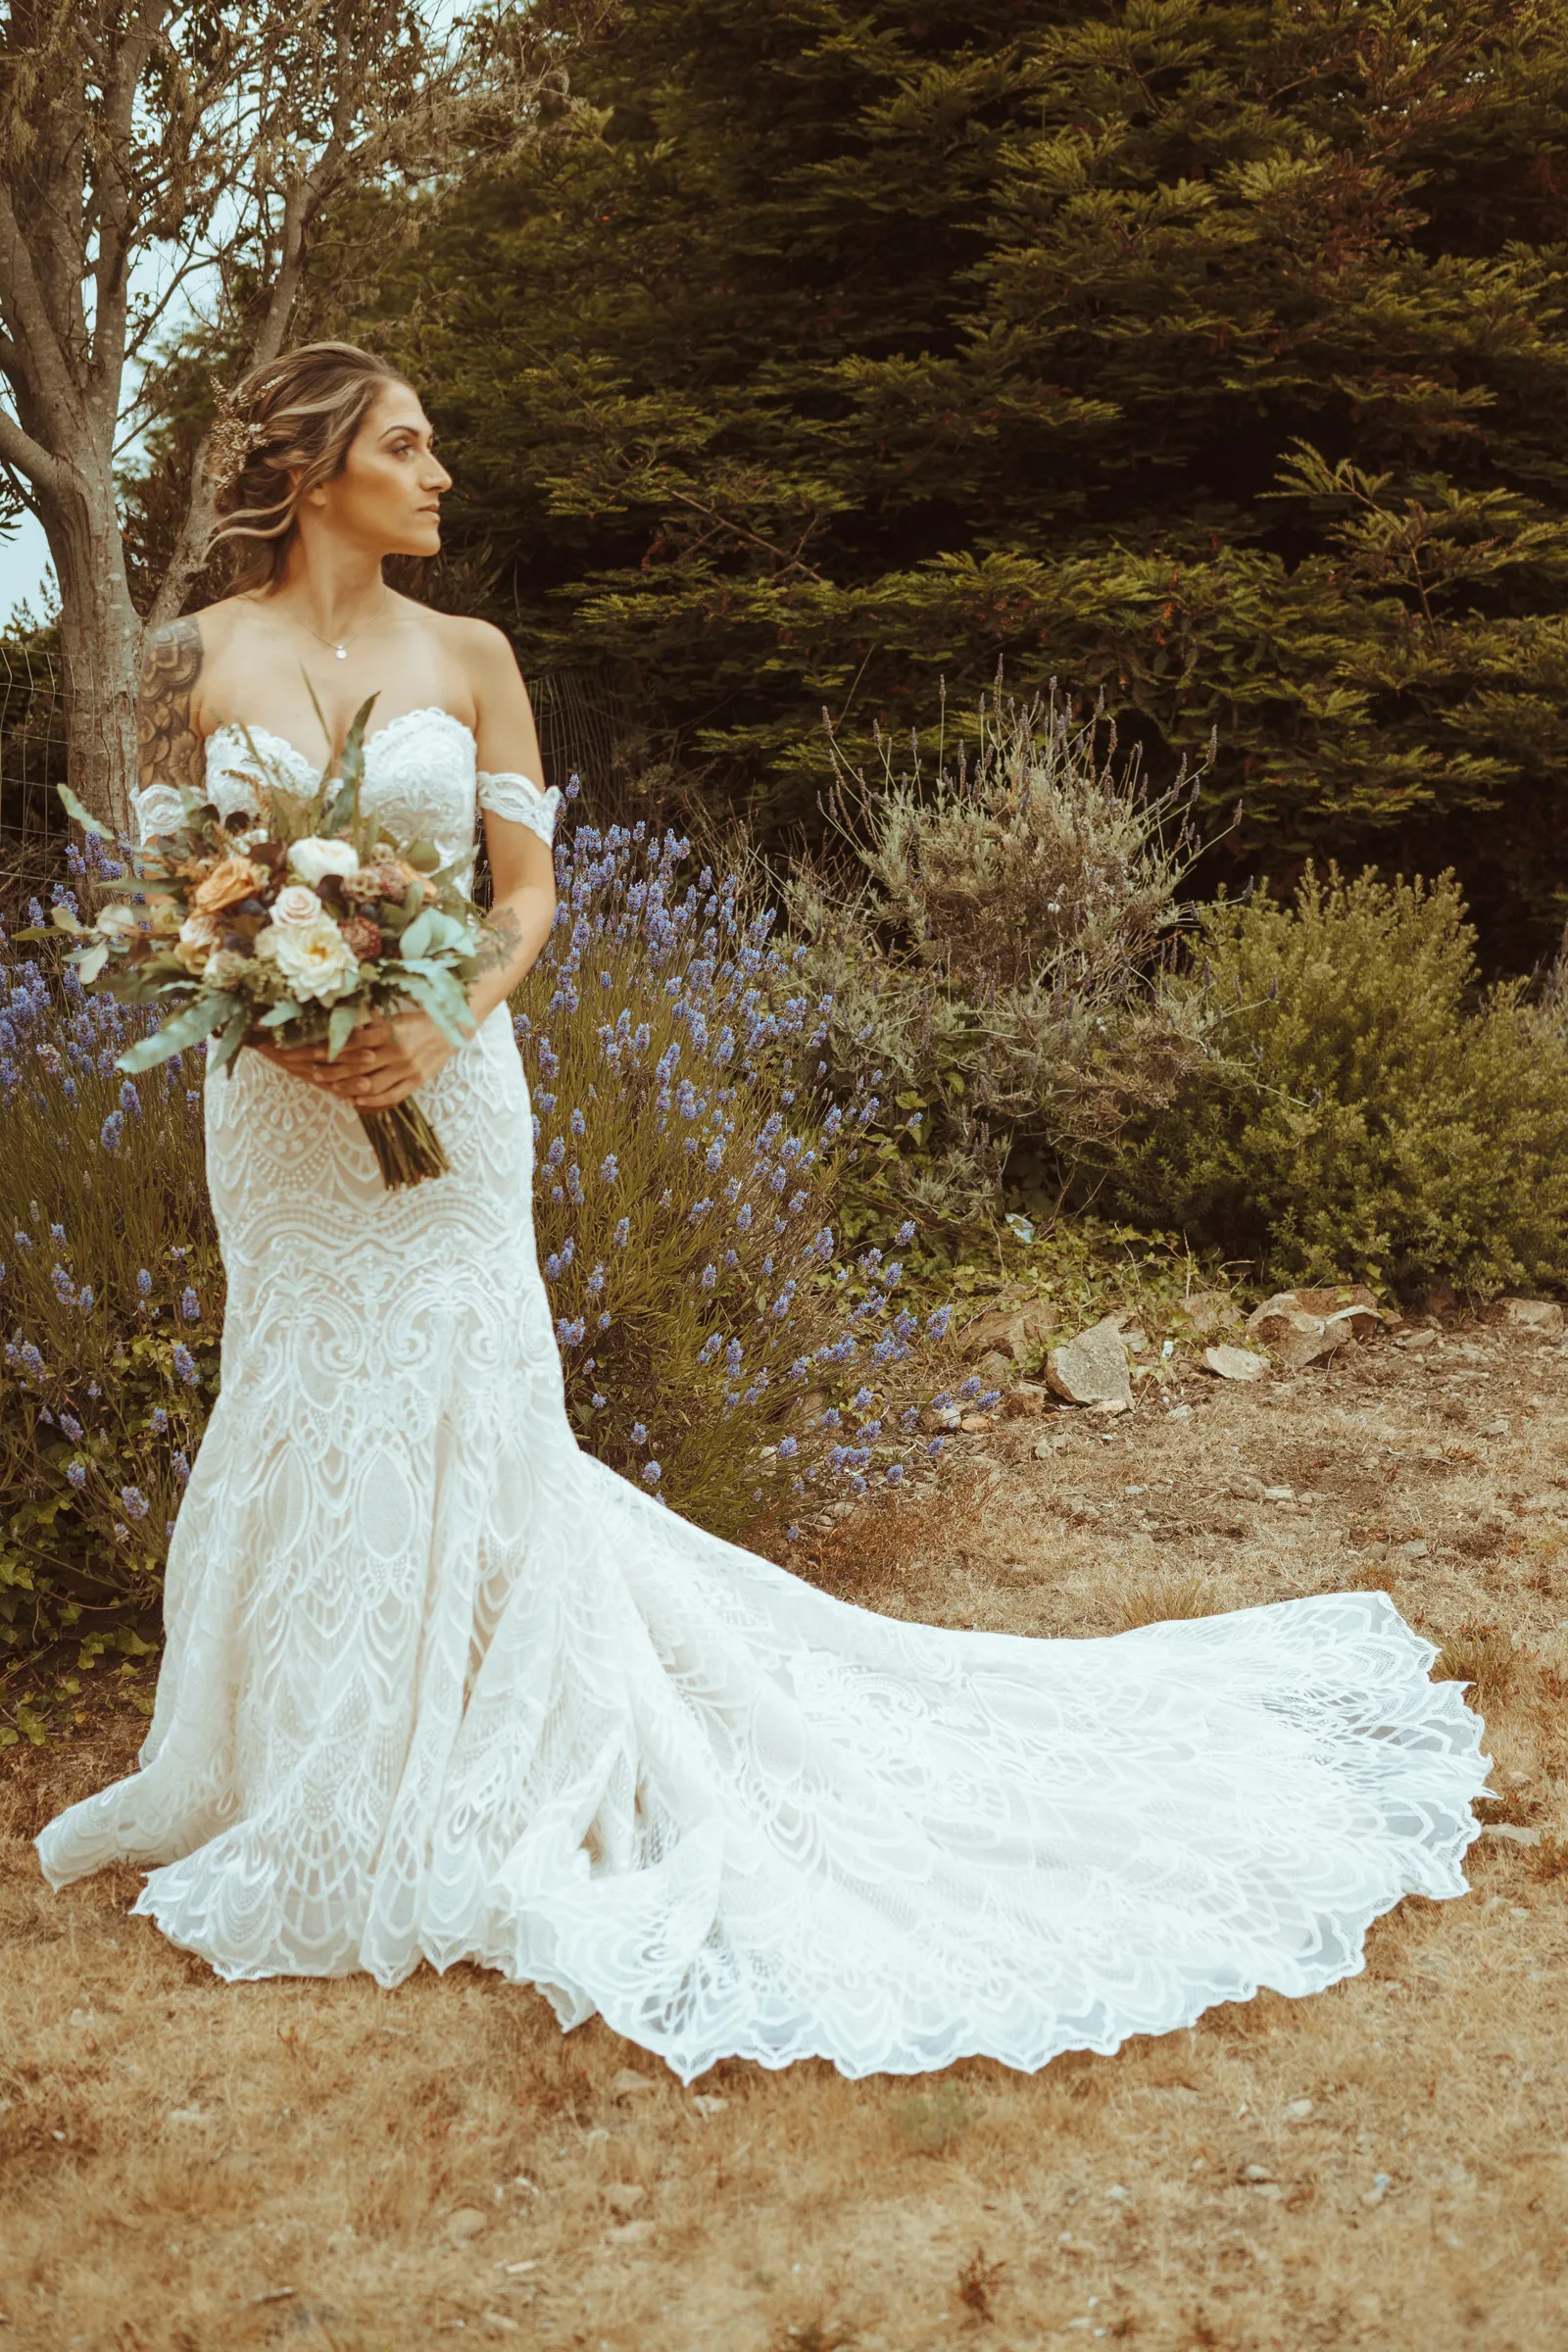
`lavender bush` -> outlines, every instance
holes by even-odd
[[[807,1518],[826,1495],[889,1492],[941,1446],[915,1427],[928,1392],[945,1314],[917,1318],[904,1303],[897,1256],[839,1261],[832,1229],[836,1192],[879,1110],[871,1080],[837,1109],[818,1097],[826,1005],[800,986],[797,955],[779,948],[733,879],[682,878],[685,844],[583,827],[558,853],[562,906],[545,956],[514,1003],[515,1027],[534,1092],[538,1142],[535,1204],[541,1258],[557,1315],[570,1410],[585,1446],[717,1533]],[[203,1172],[199,1054],[129,1082],[113,1065],[145,1016],[81,987],[48,953],[24,955],[0,936],[0,1091],[8,1144],[0,1165],[0,1649],[21,1650],[65,1634],[128,1642],[153,1627],[168,1535],[218,1385],[222,1282]],[[119,870],[90,843],[59,893],[85,901]]]
[[[559,916],[545,956],[515,998],[515,1026],[533,1091],[538,1158],[534,1204],[544,1269],[553,1292],[572,1415],[592,1450],[717,1532],[730,1533],[774,1512],[788,1525],[833,1492],[857,1496],[903,1482],[913,1459],[941,1449],[917,1435],[922,1405],[951,1402],[929,1396],[932,1346],[947,1330],[943,1310],[922,1320],[900,1298],[901,1262],[872,1249],[852,1265],[839,1258],[832,1221],[841,1181],[879,1110],[872,1072],[837,1105],[821,1096],[831,1004],[801,984],[804,952],[772,941],[773,913],[750,907],[737,875],[680,878],[688,845],[636,828],[581,828],[558,849]]]
[[[111,997],[85,996],[71,970],[13,954],[0,939],[0,1097],[7,1145],[0,1166],[0,1651],[25,1647],[65,1632],[111,1633],[123,1645],[157,1599],[167,1538],[216,1387],[221,1281],[204,1183],[198,1055],[130,1082],[113,1064],[142,1025]],[[84,895],[116,870],[91,844],[87,858],[73,849],[74,886]],[[71,885],[55,892],[76,906]]]

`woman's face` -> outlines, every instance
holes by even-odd
[[[372,404],[350,446],[342,471],[307,494],[307,503],[329,527],[378,556],[431,557],[440,550],[439,501],[452,479],[434,456],[432,429],[416,393],[407,385],[390,381]]]

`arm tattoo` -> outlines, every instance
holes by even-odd
[[[202,665],[203,648],[199,625],[194,617],[184,617],[158,631],[147,643],[138,707],[139,784],[142,788],[152,784],[201,786],[205,777],[205,742],[194,726],[191,708],[194,687]]]

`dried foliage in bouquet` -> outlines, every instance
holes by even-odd
[[[443,863],[432,841],[397,839],[361,807],[365,733],[374,696],[354,715],[336,775],[328,762],[313,794],[301,793],[245,734],[257,777],[246,774],[259,808],[222,815],[197,789],[155,785],[142,801],[144,822],[157,829],[135,859],[135,881],[125,897],[109,900],[88,924],[61,903],[53,910],[55,925],[72,936],[77,977],[160,1011],[160,1025],[122,1052],[117,1066],[133,1076],[210,1038],[209,1074],[228,1068],[245,1043],[312,1044],[324,1040],[333,1059],[362,1021],[416,1005],[458,1046],[474,1033],[466,988],[503,949],[464,885],[470,855]],[[390,1108],[358,1113],[388,1189],[446,1172],[446,1152],[413,1096]],[[109,836],[64,785],[61,800],[89,835]]]

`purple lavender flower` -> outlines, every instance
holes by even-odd
[[[100,1130],[100,1142],[102,1149],[111,1153],[117,1152],[122,1138],[123,1114],[117,1111],[111,1113],[104,1121]]]
[[[641,1474],[643,1482],[651,1487],[658,1485],[662,1477],[662,1469],[658,1461],[651,1460],[643,1466]]]
[[[187,1484],[190,1474],[189,1459],[182,1448],[174,1452],[171,1460],[171,1467],[178,1482],[182,1485]]]
[[[71,1442],[77,1445],[81,1442],[83,1434],[82,1425],[70,1413],[63,1413],[60,1417],[59,1426]]]
[[[630,1442],[639,1446],[645,1445],[647,1441],[647,1431],[645,1425],[639,1421],[634,1423],[630,1433]]]
[[[201,1320],[201,1311],[200,1302],[195,1289],[187,1285],[181,1294],[180,1308],[183,1319],[188,1322],[195,1322]]]
[[[152,1286],[152,1279],[149,1271],[144,1268],[138,1271],[136,1279],[136,1285],[139,1297],[144,1300],[150,1296]]]
[[[179,1378],[188,1385],[196,1385],[199,1379],[198,1369],[191,1355],[182,1343],[176,1343],[172,1350],[172,1366]]]
[[[160,1405],[154,1408],[150,1417],[150,1427],[153,1434],[161,1436],[168,1431],[168,1414],[166,1409]]]
[[[146,1516],[149,1505],[139,1487],[132,1485],[121,1488],[120,1499],[127,1518],[138,1521]]]

